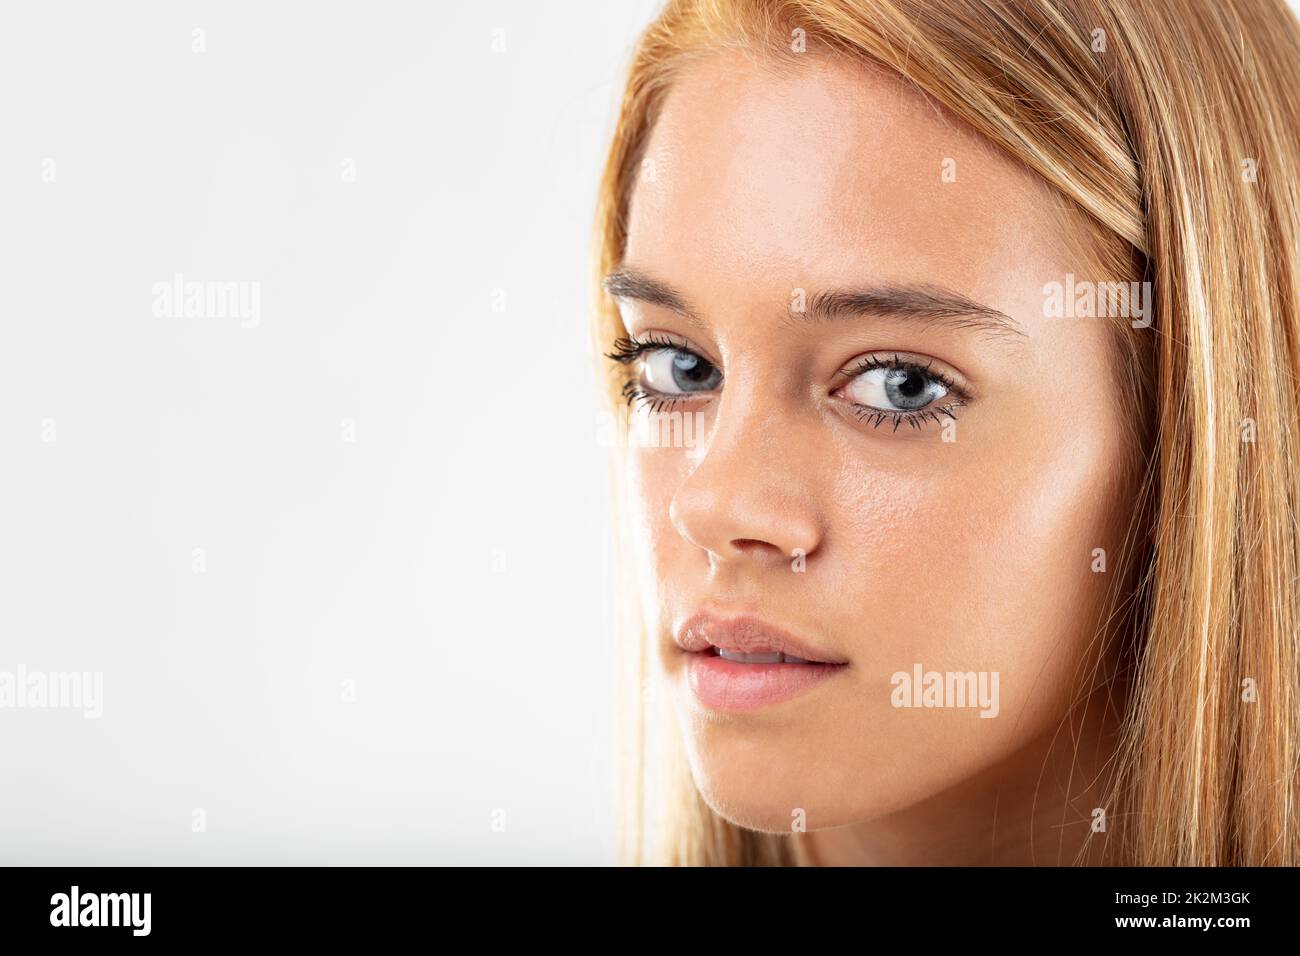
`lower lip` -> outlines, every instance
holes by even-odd
[[[697,700],[706,707],[718,710],[745,711],[775,704],[795,697],[845,670],[847,665],[819,663],[744,663],[728,660],[710,652],[689,652],[687,656],[687,681]]]

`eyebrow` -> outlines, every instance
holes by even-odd
[[[804,297],[805,311],[787,311],[787,320],[803,323],[816,323],[878,315],[899,316],[955,328],[966,328],[997,337],[1023,338],[1027,334],[1011,316],[938,284],[884,284],[850,290],[821,291]],[[670,309],[695,325],[704,325],[699,312],[687,303],[683,296],[664,283],[641,271],[623,266],[604,278],[602,285],[615,299],[636,300]]]

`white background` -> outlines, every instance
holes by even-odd
[[[102,671],[105,713],[98,721],[67,710],[0,709],[0,863],[603,863],[613,860],[613,661],[606,484],[587,341],[587,259],[596,183],[633,40],[657,9],[650,1],[518,3],[6,3],[0,16],[0,257],[4,262],[0,402],[0,670]],[[260,282],[260,320],[155,317],[153,283],[188,279]],[[193,832],[194,809],[205,811],[207,832]],[[206,52],[193,52],[194,29],[205,30]],[[202,548],[207,572],[194,574],[194,549]],[[343,419],[355,421],[355,442],[343,441]]]

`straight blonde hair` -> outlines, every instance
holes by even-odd
[[[1101,269],[1150,281],[1155,292],[1151,328],[1123,330],[1134,455],[1141,475],[1128,556],[1133,566],[1115,606],[1127,629],[1121,650],[1127,680],[1111,810],[1125,820],[1119,860],[1138,865],[1294,865],[1300,862],[1300,598],[1300,543],[1300,194],[1300,26],[1281,0],[671,0],[642,36],[634,55],[599,191],[595,229],[593,333],[597,356],[625,333],[615,304],[599,283],[623,258],[628,205],[649,131],[679,67],[728,45],[778,60],[799,60],[797,49],[886,66],[1048,182],[1084,227]],[[620,860],[628,864],[781,865],[802,862],[790,838],[736,828],[707,807],[691,782],[680,741],[651,689],[647,641],[634,600],[627,600],[625,626],[633,633],[624,676]],[[609,409],[619,408],[618,383],[605,367]]]

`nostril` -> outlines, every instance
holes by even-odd
[[[732,539],[731,546],[743,554],[757,556],[768,553],[775,554],[782,554],[779,548],[768,542],[756,539]]]

